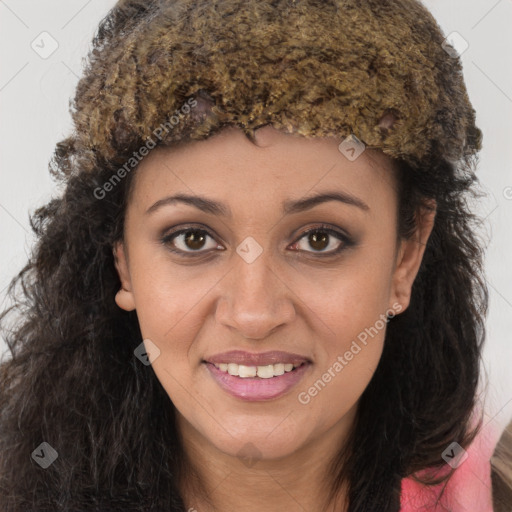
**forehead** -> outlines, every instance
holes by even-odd
[[[366,203],[382,203],[388,195],[392,202],[396,189],[396,178],[392,160],[378,150],[365,148],[357,158],[352,159],[354,152],[344,153],[345,147],[339,148],[344,139],[333,137],[308,138],[281,132],[270,126],[266,126],[256,131],[256,145],[250,142],[241,129],[230,127],[204,140],[187,142],[173,147],[157,147],[139,165],[133,185],[133,200],[142,207],[151,201],[156,201],[166,194],[178,192],[186,194],[201,194],[231,204],[261,205],[276,202],[282,203],[284,199],[309,195],[322,190],[337,190],[360,197]]]

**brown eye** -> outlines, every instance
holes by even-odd
[[[189,248],[194,249],[192,250],[197,250],[202,248],[206,239],[203,233],[196,230],[192,231],[188,231],[184,233],[183,243]]]
[[[294,244],[294,248],[297,248],[306,252],[331,255],[336,254],[345,248],[352,245],[351,240],[344,234],[329,227],[324,227],[320,226],[309,230],[302,234],[298,241]],[[305,240],[305,243],[301,246],[301,240]],[[309,248],[315,249],[312,252]]]
[[[202,229],[194,228],[187,228],[172,233],[164,237],[162,240],[165,244],[170,246],[170,250],[177,253],[203,253],[210,249],[217,247],[216,243],[208,232]],[[213,239],[209,248],[207,245],[208,238]]]
[[[325,249],[328,245],[330,235],[324,232],[316,231],[309,233],[308,238],[308,244],[316,250],[320,251]]]
[[[166,235],[161,239],[162,243],[167,246],[170,251],[180,256],[189,257],[199,256],[211,252],[212,249],[221,250],[225,250],[206,229],[191,227],[180,229]],[[303,233],[301,237],[292,246],[293,249],[298,249],[302,252],[317,254],[320,256],[332,256],[338,254],[346,248],[353,246],[354,242],[345,234],[329,227],[322,225],[309,230]]]

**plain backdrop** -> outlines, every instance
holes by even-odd
[[[25,263],[34,239],[29,227],[29,214],[58,192],[48,172],[48,164],[56,144],[71,132],[71,119],[68,108],[93,36],[99,22],[114,4],[114,0],[0,0],[0,241],[0,298],[2,310],[8,303],[5,293],[10,280]],[[461,53],[469,96],[477,113],[477,123],[484,133],[484,144],[477,173],[487,197],[479,203],[477,211],[484,221],[482,229],[489,242],[486,259],[486,270],[490,293],[490,311],[487,322],[487,337],[484,355],[486,393],[485,398],[486,422],[492,422],[501,429],[512,419],[512,257],[511,222],[512,218],[512,73],[510,63],[512,52],[512,0],[429,0],[424,2],[438,21],[445,34]],[[0,339],[0,353],[6,350],[6,344]]]

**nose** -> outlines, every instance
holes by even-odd
[[[294,294],[284,280],[271,266],[264,253],[254,261],[249,263],[240,258],[236,261],[232,270],[220,284],[221,288],[216,310],[216,320],[222,325],[234,330],[244,338],[253,339],[264,339],[280,327],[292,322],[296,314],[293,299]]]

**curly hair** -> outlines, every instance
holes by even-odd
[[[483,271],[483,244],[477,232],[480,222],[467,200],[480,197],[475,169],[482,138],[463,83],[460,61],[445,53],[441,31],[431,15],[417,1],[269,0],[121,0],[101,21],[72,105],[74,133],[57,144],[49,169],[62,188],[60,195],[31,214],[31,226],[38,238],[27,263],[8,288],[13,304],[0,315],[4,336],[12,357],[0,365],[0,511],[57,510],[185,511],[177,482],[190,473],[175,420],[175,407],[154,373],[133,356],[142,339],[136,313],[123,311],[113,301],[121,282],[114,266],[113,245],[123,237],[124,215],[141,148],[151,140],[152,146],[170,146],[208,137],[229,125],[239,126],[254,144],[254,130],[267,124],[307,136],[355,134],[360,140],[391,155],[398,174],[399,226],[397,236],[405,240],[413,235],[420,209],[433,199],[437,202],[435,224],[413,287],[409,308],[388,322],[382,358],[358,405],[357,415],[345,449],[332,462],[331,500],[347,481],[349,512],[399,511],[401,479],[412,475],[427,486],[447,481],[450,475],[434,473],[445,465],[441,453],[454,441],[467,448],[482,427],[471,420],[476,403],[488,297]],[[59,454],[49,470],[42,470],[30,456],[42,442],[48,442]],[[380,124],[391,115],[394,123],[391,129]]]

